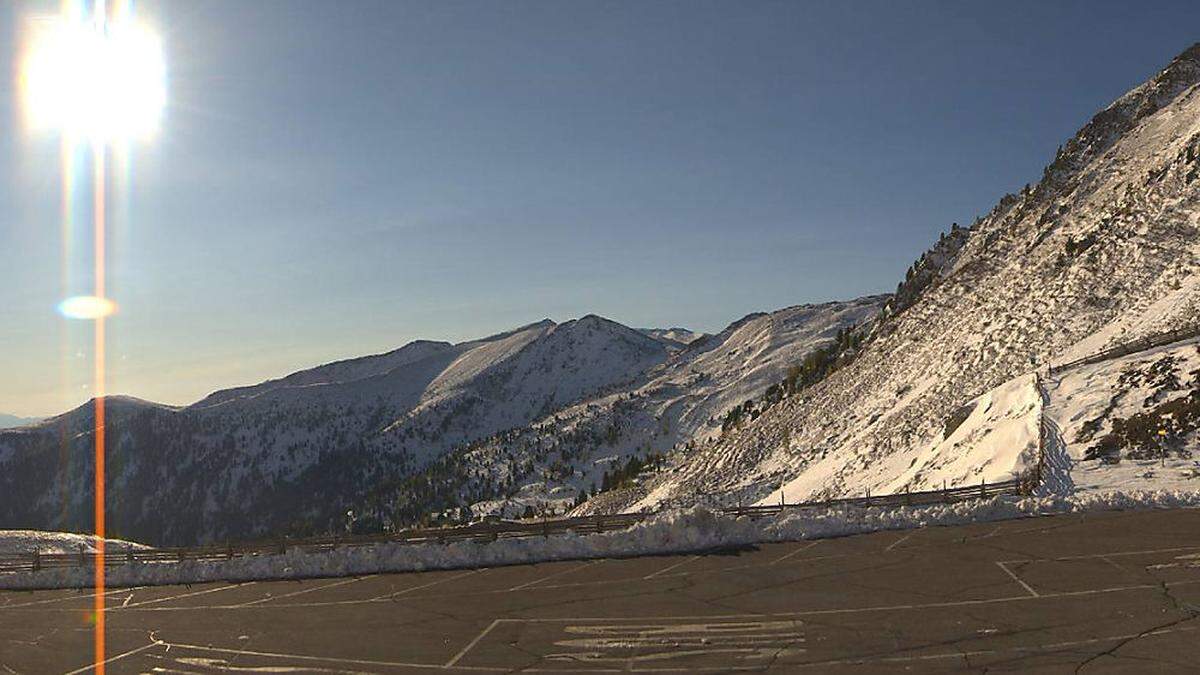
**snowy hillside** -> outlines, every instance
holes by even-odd
[[[790,500],[883,491],[926,482],[935,454],[964,449],[944,436],[947,425],[968,402],[1053,360],[1059,361],[1094,352],[1115,342],[1190,323],[1200,312],[1200,63],[1199,44],[1175,59],[1167,68],[1102,111],[1061,148],[1039,183],[1008,196],[968,229],[954,229],[911,270],[881,322],[848,364],[719,441],[672,457],[674,469],[601,506],[609,510],[697,501],[770,500],[782,484]],[[967,479],[973,470],[964,464],[953,472]],[[935,462],[949,468],[957,459],[944,456]],[[1001,475],[1010,462],[991,461]],[[1002,397],[1020,408],[1025,397]]]
[[[568,507],[585,490],[590,494],[604,488],[605,474],[614,474],[635,457],[640,461],[718,437],[728,413],[761,396],[785,379],[787,372],[815,349],[833,342],[840,331],[870,323],[890,296],[873,296],[852,301],[799,306],[768,313],[749,315],[715,335],[695,340],[665,363],[649,371],[628,386],[582,401],[538,420],[528,427],[508,430],[458,455],[449,479],[454,483],[462,473],[498,487],[472,509],[476,514],[499,511],[511,516],[524,514],[526,507],[552,503],[558,508]],[[470,495],[462,495],[462,501],[471,503]]]
[[[1050,403],[1047,411],[1071,462],[1070,478],[1073,489],[1087,491],[1118,489],[1127,491],[1153,489],[1200,490],[1200,340],[1192,339],[1177,344],[1141,352],[1105,362],[1073,368],[1051,379],[1047,386]]]
[[[703,333],[698,333],[684,328],[674,327],[665,329],[655,328],[651,328],[639,329],[639,332],[654,338],[662,342],[671,348],[680,349],[705,336]]]

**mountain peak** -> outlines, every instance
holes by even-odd
[[[1083,128],[1060,149],[1054,160],[1046,169],[1041,187],[1069,187],[1073,176],[1092,159],[1100,156],[1119,139],[1145,119],[1173,101],[1184,91],[1200,82],[1200,43],[1196,43],[1181,53],[1153,77],[1129,91],[1093,117]],[[1065,193],[1070,189],[1057,190]]]

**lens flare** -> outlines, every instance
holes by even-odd
[[[147,26],[128,20],[96,23],[65,16],[32,18],[20,67],[20,88],[26,124],[35,131],[60,131],[69,136],[104,141],[147,139],[156,132],[166,100],[166,69],[160,40]]]
[[[74,319],[91,320],[101,319],[115,314],[118,306],[111,299],[93,296],[76,296],[65,300],[58,305],[58,312],[66,318]]]
[[[94,446],[93,503],[96,552],[94,559],[93,630],[94,654],[93,673],[104,675],[106,663],[105,546],[106,431],[105,418],[106,374],[106,318],[117,311],[116,303],[106,297],[107,218],[108,214],[106,168],[110,152],[127,159],[128,142],[149,139],[156,133],[166,101],[166,71],[161,41],[148,27],[134,19],[133,0],[63,0],[60,16],[30,18],[22,37],[22,49],[16,73],[25,122],[30,131],[57,132],[62,142],[64,246],[68,246],[74,229],[75,195],[84,182],[75,172],[82,167],[75,153],[90,149],[91,161],[93,295],[70,297],[59,304],[58,310],[65,318],[91,320],[94,338]],[[70,260],[70,249],[64,249],[64,275]],[[119,165],[128,173],[128,161],[120,161]]]

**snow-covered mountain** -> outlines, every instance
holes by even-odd
[[[973,452],[979,460],[956,468],[954,476],[967,481],[1007,475],[1024,465],[1017,455],[1000,472],[987,455],[951,440],[951,428],[971,401],[986,397],[1001,404],[1017,425],[979,421],[975,434],[1018,432],[1035,399],[1019,379],[1051,361],[1063,362],[1118,342],[1196,322],[1200,310],[1200,49],[1197,44],[1172,61],[1169,66],[1101,111],[1061,148],[1039,182],[1003,199],[968,229],[954,229],[914,266],[858,354],[845,365],[719,441],[673,457],[671,469],[592,507],[598,509],[644,508],[705,498],[724,501],[777,500],[781,487],[789,500],[923,487],[944,476],[942,469]],[[1052,413],[1058,396],[1078,397],[1068,373],[1047,381]],[[1077,445],[1092,442],[1068,431],[1066,454],[1083,458]],[[1104,392],[1087,395],[1107,399],[1120,381],[1109,378]],[[1178,442],[1196,444],[1185,433]]]
[[[662,342],[672,348],[681,349],[691,343],[706,336],[702,333],[695,332],[685,328],[675,327],[671,328],[647,328],[639,329],[639,331]]]
[[[29,418],[0,413],[0,429],[12,428],[17,427],[24,426],[38,422],[41,418]]]
[[[461,456],[462,470],[511,487],[506,495],[475,506],[475,512],[501,511],[518,516],[527,506],[574,501],[584,489],[590,494],[605,487],[605,473],[611,477],[630,461],[683,450],[719,436],[731,411],[742,409],[774,388],[784,395],[780,386],[790,370],[816,349],[834,342],[840,331],[870,324],[890,297],[881,295],[843,302],[799,306],[746,316],[719,333],[694,340],[665,363],[649,371],[629,386],[582,401],[519,429],[510,430],[473,447]]]
[[[723,415],[781,381],[789,367],[848,327],[871,321],[888,297],[880,296],[851,302],[799,307],[745,317],[714,337],[679,329],[644,332],[593,315],[560,324],[547,320],[479,340],[456,344],[418,340],[392,352],[327,364],[256,385],[218,391],[182,409],[116,395],[106,399],[109,530],[151,543],[187,543],[268,535],[407,524],[434,510],[536,490],[545,497],[556,488],[570,501],[617,461],[673,448],[720,430]],[[86,530],[90,521],[94,403],[36,425],[0,434],[0,523],[10,527]],[[529,450],[519,461],[490,456],[508,440],[548,435],[568,445],[565,455],[582,457],[579,471],[564,472],[561,452],[551,462],[549,449]],[[585,435],[610,439],[602,448],[574,443]],[[562,474],[555,483],[541,479],[551,469]]]
[[[330,364],[257,385],[218,392],[188,407],[176,408],[125,397],[106,398],[110,531],[155,543],[181,543],[262,535],[286,530],[309,531],[343,527],[347,508],[378,483],[408,476],[452,448],[534,420],[575,401],[631,381],[669,357],[665,344],[640,332],[594,315],[559,324],[547,320],[480,340],[458,344],[415,342],[390,353]],[[5,526],[86,531],[90,522],[94,403],[36,425],[0,433],[0,520]]]

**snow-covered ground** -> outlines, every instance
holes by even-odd
[[[1161,436],[1163,443],[1114,445],[1106,458],[1100,456],[1104,438],[1113,432],[1114,426],[1139,416],[1158,428],[1176,417],[1175,413],[1159,411],[1161,406],[1193,396],[1200,387],[1200,340],[1193,339],[1099,363],[1076,367],[1047,380],[1050,403],[1046,411],[1068,453],[1073,489],[1079,492],[1158,489],[1200,491],[1200,433],[1193,429]]]
[[[0,555],[31,554],[36,551],[45,554],[79,553],[81,545],[86,553],[95,552],[98,539],[94,535],[28,530],[0,530]],[[130,546],[136,549],[147,548],[140,544],[117,539],[105,539],[107,550],[127,550]]]

